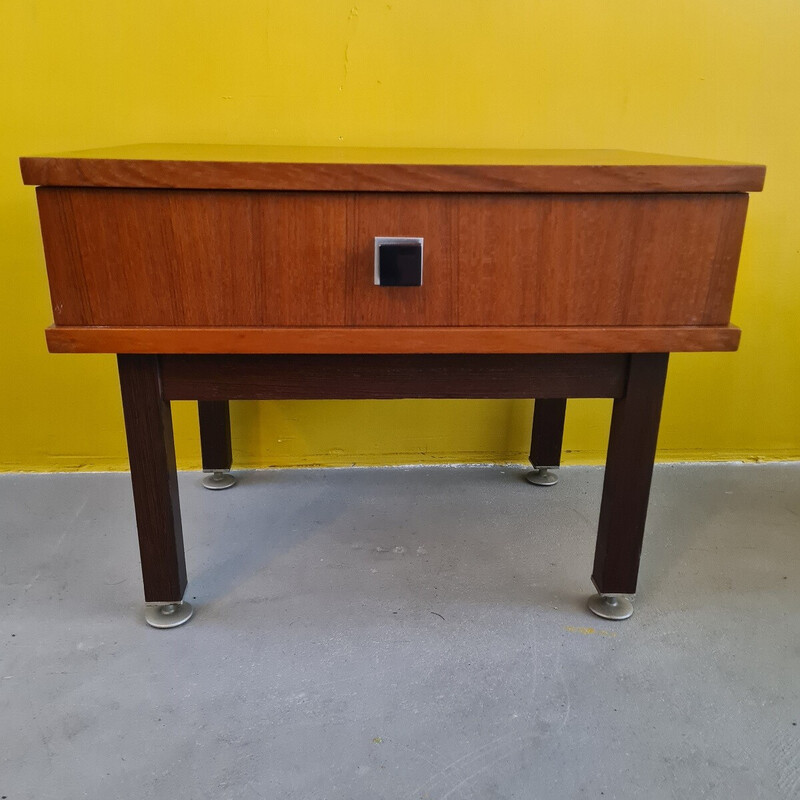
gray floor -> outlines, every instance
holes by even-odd
[[[196,603],[196,617],[184,628],[159,632],[144,625],[129,478],[123,474],[0,476],[0,798],[259,798],[424,799],[561,798],[800,798],[800,465],[672,465],[656,469],[636,614],[626,623],[605,623],[585,611],[602,474],[598,468],[568,468],[552,490],[529,487],[518,467],[250,472],[233,491],[211,493],[200,488],[197,474],[182,474],[181,485],[190,580],[187,598]]]

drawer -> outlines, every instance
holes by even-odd
[[[289,327],[725,325],[729,317],[747,202],[745,194],[489,194],[224,191],[76,188],[41,188],[37,190],[55,323],[66,326],[255,326]],[[424,271],[422,287],[378,287],[372,281],[375,236],[424,237]]]

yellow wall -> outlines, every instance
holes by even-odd
[[[739,354],[675,355],[670,371],[660,445],[660,458],[800,458],[800,90],[800,7],[795,0],[486,0],[315,0],[206,0],[193,2],[166,0],[4,0],[0,28],[0,274],[0,470],[124,468],[125,451],[114,359],[109,356],[47,355],[42,330],[51,321],[33,191],[20,185],[18,155],[142,141],[501,147],[623,148],[767,163],[767,192],[752,197],[734,316],[745,332]],[[424,402],[385,403],[239,403],[234,406],[236,460],[239,465],[272,465],[521,460],[527,448],[530,402]],[[607,429],[610,402],[572,402],[565,442],[569,461],[597,461]],[[194,408],[178,403],[175,434],[182,467],[195,467],[199,459]]]

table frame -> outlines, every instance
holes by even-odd
[[[559,466],[566,398],[614,398],[592,580],[601,595],[634,595],[636,588],[668,360],[668,353],[597,353],[585,354],[255,355],[196,355],[118,354],[118,361],[146,603],[153,606],[180,603],[187,581],[170,405],[171,400],[196,400],[199,405],[203,469],[228,470],[232,466],[229,400],[256,399],[536,398],[530,456],[533,466]]]

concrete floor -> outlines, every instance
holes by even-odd
[[[150,798],[400,799],[663,798],[800,798],[800,465],[673,465],[656,471],[635,616],[625,623],[602,622],[585,611],[602,475],[596,468],[567,468],[553,489],[529,487],[517,467],[250,472],[233,491],[203,491],[197,473],[180,475],[193,620],[183,628],[162,632],[145,627],[129,480],[126,474],[0,476],[0,796],[12,800]]]

